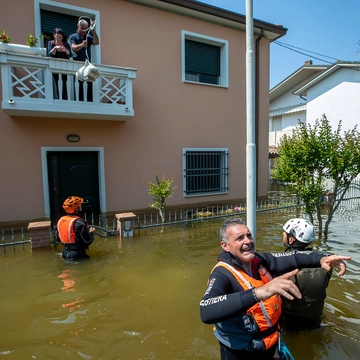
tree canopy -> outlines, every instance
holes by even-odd
[[[338,124],[337,129],[333,131],[329,121],[324,113],[321,119],[317,119],[313,125],[301,123],[294,129],[291,136],[284,135],[280,140],[278,157],[275,161],[274,178],[281,181],[293,184],[305,207],[305,212],[313,223],[315,213],[318,221],[319,232],[322,233],[322,218],[321,209],[324,193],[332,193],[333,197],[330,206],[328,217],[325,223],[324,234],[327,235],[329,226],[335,212],[352,181],[360,172],[360,137],[356,126],[349,131],[342,132],[342,120]],[[324,188],[327,180],[331,180],[333,187],[329,189]]]

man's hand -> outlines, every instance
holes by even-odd
[[[328,271],[330,271],[332,267],[337,265],[340,266],[340,271],[338,272],[338,276],[342,276],[346,271],[346,265],[344,261],[342,260],[351,260],[351,257],[347,256],[336,255],[332,255],[330,256],[326,256],[322,257],[320,261],[321,267]]]
[[[95,232],[95,228],[94,227],[90,227],[89,232],[91,233]]]
[[[282,295],[284,297],[290,300],[294,300],[294,296],[300,299],[302,296],[298,288],[291,279],[289,280],[290,277],[294,276],[298,273],[299,269],[296,269],[292,271],[275,278],[265,285],[255,288],[255,294],[259,300],[263,300],[267,299],[276,294]]]
[[[84,40],[82,43],[82,47],[85,48],[87,47],[87,40]]]

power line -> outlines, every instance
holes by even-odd
[[[327,61],[323,59],[319,58],[309,54],[310,53],[305,53],[301,51],[295,50],[296,47],[289,45],[276,41],[274,43],[280,46],[297,53],[310,57],[314,59],[319,60],[326,63],[333,64],[333,62]],[[320,54],[319,53],[318,55],[322,56],[336,60],[336,61],[340,59],[337,59],[333,58]],[[303,49],[301,50],[307,51],[311,53],[317,54],[313,52]]]
[[[320,56],[323,57],[335,60],[336,61],[340,59],[324,55],[319,53],[313,52],[309,50],[294,46],[294,45],[287,44],[279,41],[278,41],[273,42],[279,45],[279,46],[283,46],[289,48],[289,49],[292,48],[297,49],[308,52],[309,53],[315,54]]]
[[[327,61],[323,59],[308,54],[311,53],[322,56],[327,58],[332,59],[336,61],[343,61],[338,59],[321,54],[317,53],[304,49],[291,45],[283,43],[278,41],[274,41],[274,43],[278,45],[287,49],[314,59],[319,60],[326,63],[330,64],[334,64],[334,62]],[[350,67],[347,69],[358,71],[360,71],[360,69],[357,67]],[[298,49],[303,50],[309,52],[309,53],[306,53],[296,50],[294,49]]]

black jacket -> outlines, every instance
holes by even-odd
[[[252,306],[256,303],[251,290],[244,290],[231,273],[225,268],[221,266],[215,269],[210,275],[207,289],[200,303],[200,315],[203,322],[208,324],[212,324],[230,319],[230,318],[239,316],[244,313]],[[252,265],[256,264],[255,272],[255,278],[261,280],[257,270],[260,264],[266,268],[272,276],[278,276],[298,268],[309,268],[320,267],[320,259],[326,254],[305,251],[296,253],[255,253],[255,258]],[[219,261],[223,261],[237,268],[244,270],[238,259],[231,254],[223,251],[218,258]],[[226,294],[226,300],[216,302],[216,298]]]

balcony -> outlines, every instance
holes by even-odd
[[[34,55],[13,53],[9,51],[0,51],[0,61],[2,81],[2,110],[10,116],[24,116],[54,118],[76,118],[98,120],[126,121],[134,117],[133,100],[133,81],[136,77],[136,69],[121,67],[95,64],[101,75],[92,85],[93,101],[79,101],[79,83],[75,78],[75,72],[85,64],[70,60],[57,59]],[[83,83],[85,94],[89,84]],[[65,86],[66,91],[62,92]]]

